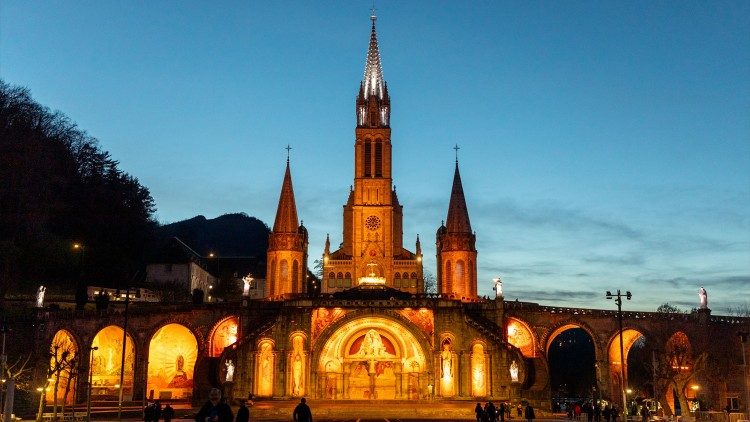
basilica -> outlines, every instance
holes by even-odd
[[[358,88],[355,104],[354,183],[343,207],[342,238],[325,239],[322,278],[317,286],[308,279],[308,232],[298,219],[289,159],[286,164],[276,216],[269,239],[264,296],[236,302],[193,304],[138,303],[131,306],[129,317],[119,312],[79,313],[50,308],[38,309],[36,339],[40,345],[50,345],[49,354],[38,355],[36,377],[43,386],[48,403],[82,402],[87,392],[98,402],[122,397],[127,401],[163,400],[203,401],[211,388],[221,388],[229,398],[284,399],[303,397],[318,400],[501,400],[549,409],[552,397],[549,352],[558,336],[569,329],[581,329],[592,340],[594,359],[591,369],[591,395],[625,405],[628,383],[628,356],[631,349],[643,337],[663,350],[680,352],[659,364],[671,378],[661,384],[654,379],[653,393],[665,406],[687,408],[687,400],[701,400],[717,408],[739,403],[747,377],[740,372],[741,344],[734,333],[750,326],[750,319],[713,316],[706,302],[691,314],[674,314],[552,307],[521,301],[505,301],[499,284],[492,300],[477,295],[477,250],[457,161],[444,222],[436,222],[437,292],[426,294],[420,238],[403,243],[403,210],[392,180],[391,99],[381,66],[375,19],[373,15],[364,76]],[[711,354],[722,357],[714,371],[701,369]],[[726,339],[720,345],[709,338]]]

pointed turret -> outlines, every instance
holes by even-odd
[[[420,239],[418,233],[417,235],[415,248],[415,252],[417,256],[422,256],[421,245]]]
[[[458,163],[456,162],[455,170],[447,218],[446,228],[448,233],[472,233],[470,221],[462,185]]]
[[[384,82],[380,56],[379,52],[375,22],[378,18],[373,14],[371,17],[372,23],[369,47],[366,59],[364,75],[363,81],[364,85],[364,97],[367,98],[371,95],[376,95],[379,99],[383,99],[384,95]]]
[[[436,244],[438,267],[438,292],[462,300],[473,300],[477,295],[476,236],[472,231],[457,160],[456,161],[454,176],[447,218],[437,231]]]
[[[273,229],[269,235],[269,244],[267,254],[266,297],[280,297],[291,294],[299,294],[304,292],[306,288],[305,278],[307,266],[307,257],[308,235],[306,228],[299,223],[292,183],[289,161],[288,157]]]
[[[276,233],[297,233],[299,225],[294,194],[293,189],[291,176],[289,160],[287,160],[286,169],[283,181],[275,220],[273,230]]]
[[[330,241],[329,234],[327,234],[325,242],[324,253],[324,254],[326,257],[330,255]]]

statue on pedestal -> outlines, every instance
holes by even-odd
[[[225,361],[226,371],[225,382],[233,382],[233,380],[235,368],[233,361],[230,359]]]
[[[699,294],[700,304],[699,309],[708,309],[708,304],[707,293],[704,287],[702,285],[699,290]]]
[[[493,291],[494,289],[496,293],[495,299],[501,299],[503,298],[503,294],[502,285],[503,284],[502,280],[498,277],[493,279],[494,285]]]

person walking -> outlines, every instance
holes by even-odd
[[[164,422],[171,422],[171,421],[174,417],[174,410],[168,402],[162,410],[162,417],[164,420]]]
[[[498,408],[498,414],[500,422],[505,422],[505,420],[506,404],[503,402],[501,402]]]
[[[306,398],[301,398],[299,404],[295,408],[293,412],[293,420],[296,422],[312,422],[312,415],[310,407],[306,403]]]
[[[234,416],[229,405],[225,403],[221,400],[221,390],[214,388],[209,391],[209,399],[201,408],[195,417],[195,422],[233,422]]]
[[[476,419],[477,422],[482,422],[484,410],[483,409],[481,403],[478,402],[475,407],[475,411]]]
[[[238,409],[236,417],[235,422],[249,422],[250,415],[249,414],[249,409],[246,404],[246,400],[241,400],[239,409]]]
[[[487,411],[489,419],[490,422],[496,422],[497,420],[497,410],[493,402],[489,400],[488,405],[488,409]]]
[[[527,404],[524,412],[524,416],[527,421],[528,422],[532,422],[535,418],[535,413],[533,407],[529,404]]]

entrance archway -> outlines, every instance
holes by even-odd
[[[642,373],[644,361],[641,360],[634,362],[630,355],[631,350],[635,347],[636,356],[642,353],[645,338],[642,332],[631,328],[623,329],[622,336],[623,354],[625,359],[624,364],[624,370],[625,378],[622,382],[621,365],[622,365],[620,351],[620,337],[619,332],[615,334],[609,342],[608,351],[608,358],[610,373],[610,378],[612,381],[611,391],[615,394],[621,394],[623,385],[626,391],[629,390],[634,394],[640,394],[639,388],[631,382],[639,378],[638,374]],[[612,397],[616,403],[621,403],[623,399]],[[634,397],[630,396],[627,398],[628,402]],[[636,367],[631,367],[630,363],[634,363]]]
[[[233,344],[237,341],[239,329],[239,318],[235,316],[231,316],[224,319],[219,322],[212,331],[209,340],[209,357],[219,357],[225,348]]]
[[[596,357],[596,350],[593,338],[589,333],[579,325],[573,324],[568,324],[557,328],[551,333],[547,342],[547,354],[550,370],[550,379],[553,398],[583,398],[592,396],[593,388],[597,386],[595,365]]]
[[[121,365],[123,350],[123,329],[118,326],[111,325],[102,329],[97,333],[92,342],[92,348],[99,348],[92,351],[93,355],[92,378],[92,396],[110,396],[114,398],[119,396]],[[135,359],[135,349],[132,337],[128,334],[126,338],[125,359],[123,382],[123,397],[126,401],[132,399],[134,363]]]
[[[50,362],[49,373],[52,380],[46,391],[46,401],[56,406],[60,404],[71,404],[75,395],[76,378],[78,374],[79,362],[79,349],[77,344],[71,333],[66,330],[59,330],[55,335],[50,345]]]
[[[395,319],[377,316],[359,318],[343,323],[326,341],[320,350],[317,368],[319,374],[318,383],[319,397],[330,399],[418,399],[427,397],[432,382],[429,378],[430,366],[420,342],[411,331]]]
[[[172,323],[161,327],[152,337],[149,344],[149,356],[147,386],[148,395],[150,399],[191,399],[193,389],[193,374],[198,352],[196,338],[190,330],[181,324]]]

